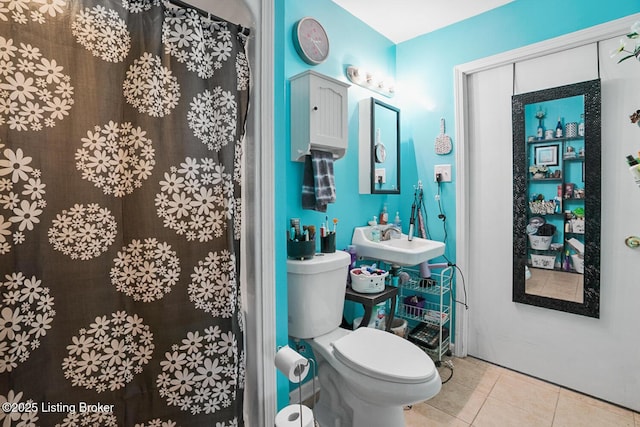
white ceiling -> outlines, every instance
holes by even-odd
[[[399,43],[463,20],[503,5],[514,0],[359,0],[332,0],[337,4],[395,43]]]

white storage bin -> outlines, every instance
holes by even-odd
[[[531,254],[532,267],[547,269],[554,269],[556,257],[555,255],[545,255]]]
[[[379,269],[380,274],[364,274],[360,268],[351,269],[351,286],[354,291],[362,293],[375,293],[382,292],[385,288],[385,280],[389,273]]]
[[[540,236],[528,234],[530,245],[532,249],[544,250],[548,250],[551,244],[553,236]]]
[[[576,254],[572,254],[571,257],[573,268],[576,272],[580,274],[584,274],[584,258]]]

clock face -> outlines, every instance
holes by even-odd
[[[294,28],[294,44],[298,52],[304,61],[312,65],[316,65],[321,63],[328,57],[329,51],[329,41],[326,32],[319,22],[312,18],[306,17],[297,22]]]

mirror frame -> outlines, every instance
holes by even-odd
[[[370,144],[370,172],[371,194],[400,194],[400,145],[400,110],[397,108],[374,98],[371,98]],[[375,179],[376,159],[376,130],[379,126],[376,125],[376,109],[381,107],[390,110],[396,114],[395,127],[395,132],[396,138],[387,145],[387,151],[392,145],[396,152],[396,189],[380,189]]]
[[[600,265],[601,185],[601,86],[600,79],[588,81],[512,96],[513,170],[513,279],[512,298],[514,302],[527,304],[591,317],[599,319],[600,289]],[[526,230],[528,202],[527,189],[528,174],[527,145],[527,136],[525,132],[525,105],[571,97],[584,95],[585,151],[584,167],[586,172],[584,177],[585,189],[585,244],[583,284],[584,288],[583,303],[557,299],[525,293],[525,267],[528,263]]]

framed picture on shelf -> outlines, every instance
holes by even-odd
[[[559,166],[558,157],[559,146],[556,144],[552,145],[539,146],[535,147],[534,156],[535,154],[535,164],[541,166]]]

